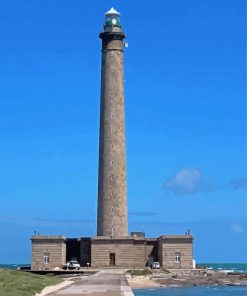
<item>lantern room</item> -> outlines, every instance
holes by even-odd
[[[105,26],[112,26],[121,28],[120,15],[120,13],[112,7],[110,10],[105,13]]]

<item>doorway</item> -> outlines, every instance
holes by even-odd
[[[66,262],[73,260],[75,260],[79,262],[80,264],[80,239],[76,238],[67,238],[66,241]]]
[[[115,266],[116,264],[116,259],[115,261],[116,257],[115,259],[115,253],[110,253],[109,256],[109,265],[111,266]]]

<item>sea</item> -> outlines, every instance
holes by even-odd
[[[176,287],[168,288],[146,289],[136,289],[133,291],[135,296],[246,296],[247,294],[247,287],[241,286],[228,286],[230,287],[221,286],[217,287],[213,286],[198,286],[194,287]]]
[[[0,264],[0,268],[15,270],[19,269],[17,268],[20,267],[29,267],[32,265],[28,264]]]
[[[200,263],[196,265],[199,266],[208,266],[206,267],[210,270],[215,270],[227,272],[242,272],[246,273],[247,271],[247,263]]]
[[[159,288],[141,289],[137,289],[133,290],[135,296],[247,296],[247,286],[196,286],[194,287],[177,287]],[[199,263],[198,266],[206,266],[210,270],[216,270],[226,272],[240,272],[242,273],[247,272],[247,263]]]
[[[159,288],[141,289],[137,289],[133,290],[135,296],[247,296],[247,287],[243,286],[198,286],[194,287],[177,287]],[[199,263],[198,266],[206,266],[210,270],[217,270],[225,272],[240,272],[242,273],[247,272],[247,263]],[[18,267],[23,266],[27,267],[31,264],[0,264],[0,268],[6,268],[16,270]]]

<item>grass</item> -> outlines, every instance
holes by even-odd
[[[162,272],[166,274],[169,274],[171,272],[169,270],[165,269],[162,268],[161,271]]]
[[[164,273],[166,274],[170,273],[168,270],[164,269],[152,269],[154,270],[148,269],[135,269],[131,270],[128,270],[127,273],[131,274],[132,278],[134,276],[144,276],[148,275]]]
[[[0,269],[0,295],[7,296],[32,296],[39,292],[43,290],[46,286],[53,285],[60,283],[63,281],[61,278],[48,276],[38,275],[30,273],[23,272],[6,269]]]
[[[148,269],[135,269],[131,270],[129,270],[126,272],[132,275],[130,276],[142,276],[151,275],[152,273],[152,271]]]

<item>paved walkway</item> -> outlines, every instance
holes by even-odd
[[[48,295],[51,296],[77,296],[81,295],[86,296],[84,295],[97,296],[134,296],[132,291],[127,282],[125,275],[121,272],[102,271],[97,273],[97,274],[86,277],[79,279],[73,284]]]

